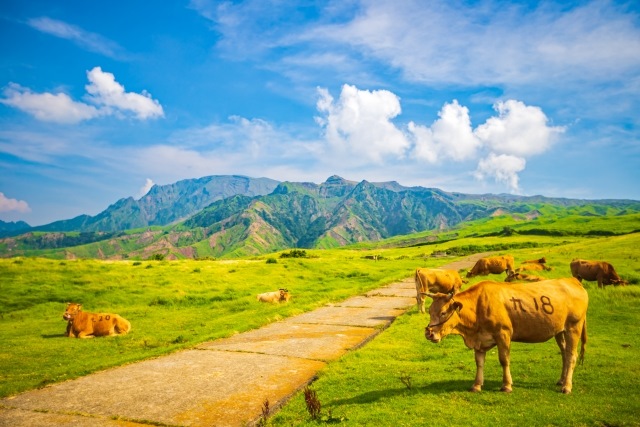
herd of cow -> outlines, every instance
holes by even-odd
[[[609,262],[574,259],[569,265],[573,277],[547,280],[523,272],[550,270],[544,258],[524,262],[516,270],[513,255],[481,258],[466,275],[467,278],[482,275],[506,273],[505,282],[482,281],[461,292],[464,281],[457,270],[418,268],[414,274],[419,312],[425,313],[425,296],[433,300],[429,309],[430,320],[424,335],[430,341],[436,343],[449,334],[461,335],[466,346],[474,350],[477,372],[471,391],[480,391],[484,382],[484,367],[486,351],[497,346],[503,372],[502,391],[511,392],[510,355],[511,342],[540,343],[555,337],[561,352],[563,364],[561,376],[557,384],[562,386],[562,393],[571,393],[573,372],[577,361],[583,359],[587,339],[586,318],[588,303],[588,294],[581,284],[582,280],[597,281],[599,287],[610,284],[623,285],[628,283],[619,277]],[[66,336],[81,338],[127,334],[131,328],[130,322],[117,314],[83,312],[80,304],[69,302],[63,316],[67,323]],[[291,295],[285,288],[257,295],[257,301],[274,303],[290,301]],[[520,282],[538,282],[532,285]],[[577,346],[581,341],[580,355]]]
[[[484,382],[484,367],[486,352],[497,345],[499,360],[503,370],[502,391],[511,392],[510,353],[511,342],[540,343],[555,337],[562,356],[562,373],[557,383],[565,394],[571,393],[573,373],[577,360],[583,360],[587,338],[586,316],[588,305],[588,294],[581,284],[582,280],[597,281],[599,288],[609,284],[624,285],[628,283],[620,278],[609,262],[574,259],[569,265],[573,277],[547,280],[538,276],[531,276],[521,272],[529,270],[550,270],[544,258],[524,262],[521,266],[515,269],[513,256],[506,255],[479,259],[467,274],[467,278],[482,275],[507,273],[505,282],[482,281],[461,292],[463,281],[457,270],[418,268],[415,273],[416,297],[419,311],[425,314],[425,296],[433,300],[429,309],[429,323],[425,330],[425,337],[430,341],[436,343],[449,334],[461,335],[466,346],[475,351],[476,375],[471,391],[480,391]],[[537,281],[535,285],[523,283],[504,283],[516,281]],[[580,355],[577,346],[581,341]]]

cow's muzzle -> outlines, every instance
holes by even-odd
[[[436,343],[438,343],[441,339],[440,334],[433,331],[433,329],[429,327],[425,327],[425,338],[431,342]]]

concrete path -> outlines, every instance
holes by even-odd
[[[272,409],[282,406],[293,394],[313,381],[317,373],[329,362],[365,344],[416,303],[413,277],[359,296],[232,337],[202,344],[193,349],[104,371],[0,400],[0,426],[109,426],[140,426],[144,425],[179,426],[251,426],[259,420],[263,403],[267,399]],[[461,268],[471,266],[477,257],[470,257],[464,264]]]

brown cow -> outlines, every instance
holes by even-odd
[[[418,308],[421,313],[425,313],[425,300],[424,296],[428,292],[437,292],[448,293],[452,291],[456,293],[460,291],[463,282],[457,270],[436,269],[426,268],[417,268],[415,274],[414,278],[416,289],[416,296]]]
[[[523,281],[530,282],[534,282],[546,280],[544,277],[527,274],[516,271],[512,274],[508,275],[506,279],[505,278],[505,282]]]
[[[543,257],[539,259],[537,259],[524,261],[522,262],[523,264],[527,263],[536,264],[544,264],[546,263],[546,259],[547,258]]]
[[[107,313],[98,313],[82,312],[82,304],[72,303],[68,303],[64,314],[63,319],[68,321],[67,329],[65,335],[69,337],[86,338],[92,338],[98,336],[111,336],[119,334],[126,334],[131,330],[131,326],[130,322],[117,314]]]
[[[290,300],[291,296],[287,289],[282,288],[277,291],[270,292],[264,293],[257,295],[257,301],[263,302],[278,303],[282,301],[288,302]]]
[[[544,264],[534,263],[528,263],[530,264],[525,264],[520,266],[515,270],[516,272],[529,271],[548,271],[552,270],[552,267],[549,267]]]
[[[467,273],[466,277],[469,278],[479,275],[498,274],[507,271],[507,273],[514,271],[514,258],[510,255],[505,255],[503,256],[498,256],[482,258],[478,260],[471,270]]]
[[[557,384],[562,386],[562,392],[566,394],[572,392],[572,376],[578,356],[577,347],[581,339],[580,361],[583,360],[587,340],[586,319],[588,304],[588,294],[575,278],[566,278],[538,282],[535,287],[524,284],[507,284],[490,281],[483,281],[456,295],[439,293],[427,295],[434,299],[429,309],[430,321],[425,330],[425,337],[430,341],[436,343],[449,334],[461,335],[467,347],[474,349],[477,369],[475,381],[470,391],[475,392],[480,391],[484,382],[484,367],[486,352],[494,346],[498,347],[499,360],[503,370],[502,391],[512,392],[512,379],[510,371],[510,352],[511,342],[542,343],[554,336],[562,354],[563,365],[561,377]]]
[[[591,261],[579,259],[573,259],[570,265],[572,276],[577,278],[581,283],[583,279],[589,281],[598,281],[598,287],[601,288],[605,285],[613,284],[616,285],[626,285],[629,283],[621,279],[615,271],[614,267],[610,263],[603,261]]]

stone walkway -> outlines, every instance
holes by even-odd
[[[298,391],[313,381],[317,373],[329,362],[365,344],[416,303],[413,277],[347,300],[228,338],[202,344],[193,349],[104,371],[0,400],[0,426],[99,426],[140,426],[144,425],[179,426],[251,426],[259,420],[263,403],[267,398],[272,409],[282,406]],[[467,267],[475,263],[477,256],[469,258],[454,268]]]

